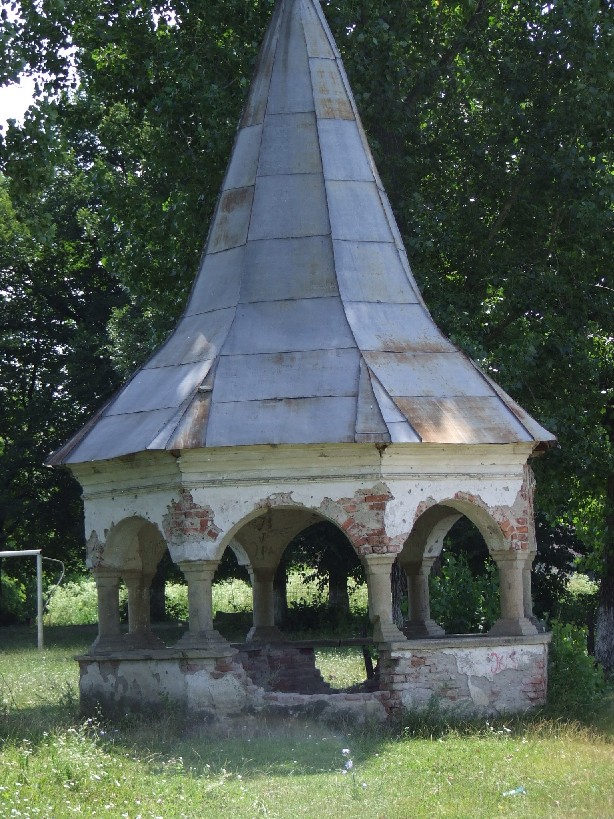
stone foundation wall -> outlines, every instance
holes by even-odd
[[[547,646],[551,636],[543,634],[535,637],[514,638],[462,637],[415,641],[380,652],[380,689],[389,691],[391,696],[390,709],[422,710],[435,700],[440,708],[470,715],[490,715],[525,712],[545,703],[547,690]]]
[[[285,644],[269,644],[255,647],[246,645],[241,648],[237,659],[253,683],[266,691],[287,692],[303,694],[330,694],[333,690],[324,680],[315,663],[314,647],[296,647]]]
[[[508,713],[521,713],[545,703],[547,683],[547,649],[550,635],[520,638],[454,637],[409,641],[380,647],[379,690],[371,692],[335,692],[325,683],[315,665],[313,649],[305,646],[244,646],[240,652],[231,649],[222,657],[198,650],[125,651],[110,656],[80,656],[80,703],[85,714],[95,714],[99,709],[110,716],[131,711],[154,711],[169,705],[207,719],[223,719],[249,713],[293,718],[301,716],[330,722],[347,720],[353,723],[379,722],[402,715],[404,710],[422,710],[436,700],[440,707],[466,715],[487,716]]]

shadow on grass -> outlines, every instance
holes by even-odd
[[[258,715],[249,715],[215,723],[188,717],[170,705],[150,714],[127,715],[115,721],[81,718],[79,711],[76,663],[71,659],[90,645],[96,634],[96,626],[49,627],[46,631],[46,652],[38,652],[35,647],[36,629],[25,627],[2,628],[0,636],[0,658],[11,668],[10,686],[26,685],[35,671],[46,683],[36,695],[39,701],[19,707],[9,696],[0,697],[0,744],[27,740],[34,746],[45,743],[50,735],[73,731],[88,739],[103,751],[120,756],[127,755],[141,760],[153,771],[182,774],[189,770],[205,773],[212,768],[251,777],[292,774],[297,772],[317,774],[343,769],[341,750],[350,747],[355,764],[367,760],[389,743],[463,736],[490,736],[503,738],[530,735],[544,738],[565,735],[614,741],[614,687],[610,687],[598,707],[580,714],[559,713],[555,704],[535,714],[490,720],[469,718],[445,712],[435,706],[420,714],[405,714],[395,725],[374,725],[359,729],[348,723],[333,727],[293,718],[275,719]],[[55,680],[45,676],[47,666],[42,654],[56,660],[68,672]],[[5,695],[9,688],[4,685],[0,664],[0,684]]]

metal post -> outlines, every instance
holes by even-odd
[[[40,552],[36,556],[37,580],[37,642],[39,650],[43,649],[44,644],[43,635],[43,608],[42,585],[42,556]]]
[[[0,558],[11,557],[20,557],[35,556],[37,560],[37,613],[38,649],[43,649],[43,614],[42,591],[42,557],[41,550],[11,550],[0,552]]]

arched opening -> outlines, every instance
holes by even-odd
[[[252,593],[249,569],[249,559],[246,553],[234,539],[226,548],[216,569],[213,580],[212,601],[214,626],[225,639],[232,643],[242,643],[252,624]]]
[[[135,516],[123,520],[109,531],[103,548],[93,563],[92,570],[97,586],[99,631],[98,636],[92,647],[93,651],[99,652],[119,648],[154,648],[163,647],[163,642],[151,631],[151,606],[150,591],[157,568],[166,550],[166,542],[156,526],[143,518]],[[128,600],[128,635],[122,635],[120,629],[119,589],[121,581],[126,585]]]
[[[485,633],[491,628],[499,617],[500,609],[498,570],[481,533],[467,517],[462,516],[450,529],[444,538],[443,549],[433,565],[429,578],[429,590],[432,619],[441,626],[447,634],[458,634]]]
[[[366,610],[367,599],[362,564],[350,541],[339,526],[318,513],[302,507],[282,506],[268,509],[232,530],[233,540],[247,557],[252,593],[253,621],[241,651],[242,662],[250,678],[263,688],[304,693],[324,693],[361,683],[366,676],[364,647],[369,643]],[[353,617],[351,591],[361,585],[362,617]],[[226,635],[232,632],[220,628]]]
[[[399,562],[406,573],[408,585],[408,618],[403,630],[407,637],[442,637],[445,631],[432,615],[431,585],[439,595],[437,617],[456,633],[486,632],[492,636],[534,635],[537,631],[532,613],[530,570],[533,556],[528,550],[511,548],[503,533],[503,529],[484,507],[462,500],[455,499],[429,507],[416,521],[399,557]],[[430,579],[432,569],[436,563],[441,580]],[[476,580],[475,566],[483,565],[480,579]],[[455,611],[449,612],[454,597],[457,601]],[[499,606],[496,603],[495,585],[499,590]],[[486,598],[476,603],[470,596]],[[496,564],[497,572],[491,567],[490,558]],[[446,542],[449,550],[441,557]]]

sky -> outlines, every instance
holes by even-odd
[[[6,86],[0,87],[0,126],[5,126],[8,119],[14,118],[22,122],[25,111],[32,101],[34,86],[34,79],[27,77],[23,77],[19,84],[13,84]]]

